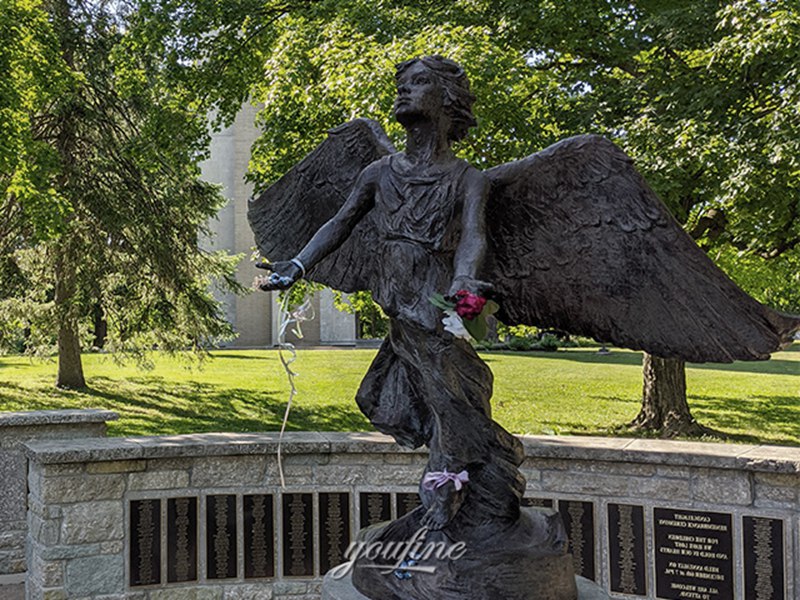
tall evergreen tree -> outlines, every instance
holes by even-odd
[[[154,347],[169,350],[204,347],[232,334],[209,287],[212,282],[226,289],[240,289],[234,278],[235,257],[204,252],[197,245],[206,223],[222,205],[223,199],[214,187],[200,180],[198,163],[206,154],[209,137],[205,107],[171,76],[160,55],[129,52],[131,14],[124,3],[99,3],[86,0],[6,0],[0,22],[20,43],[0,52],[12,75],[0,99],[0,107],[10,118],[3,123],[9,134],[0,154],[1,214],[10,215],[0,239],[2,290],[0,294],[0,341],[5,347],[22,345],[30,353],[59,349],[58,386],[85,387],[80,352],[87,347],[95,322],[107,323],[106,345],[110,350],[137,354]]]

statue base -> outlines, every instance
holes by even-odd
[[[353,563],[326,575],[327,590],[323,586],[323,598],[340,598],[374,600],[540,600],[579,600],[601,598],[607,600],[607,596],[579,595],[571,555],[567,553],[567,538],[560,515],[551,509],[523,508],[516,522],[502,527],[490,522],[461,528],[460,541],[453,539],[444,531],[424,530],[420,522],[426,511],[420,507],[395,521],[376,525],[363,530],[359,535]],[[457,552],[430,553],[426,550],[434,547]],[[380,555],[387,549],[403,548],[396,554]],[[412,551],[408,548],[411,542],[419,542]],[[333,590],[349,595],[333,596]]]
[[[336,580],[329,572],[325,577],[322,586],[321,600],[371,600],[355,589],[352,583],[352,576],[351,574]],[[600,586],[590,580],[580,577],[576,577],[577,593],[577,600],[610,600],[610,596],[604,592]],[[434,597],[429,600],[436,600]]]

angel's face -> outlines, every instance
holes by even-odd
[[[433,119],[441,115],[443,107],[443,90],[435,74],[421,62],[416,62],[403,72],[397,80],[397,98],[394,105],[394,112],[397,119],[402,125],[423,118]]]

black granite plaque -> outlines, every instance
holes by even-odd
[[[610,577],[610,591],[631,595],[647,596],[644,516],[644,510],[642,506],[619,504],[608,504],[608,510]]]
[[[237,574],[237,545],[236,522],[236,495],[213,495],[207,497],[206,516],[206,537],[207,575],[208,579],[220,579],[235,578]]]
[[[563,520],[569,540],[569,550],[573,556],[574,566],[576,574],[591,580],[596,579],[595,560],[594,507],[592,502],[568,500],[558,500],[558,508]]]
[[[244,548],[245,578],[273,578],[275,574],[275,561],[274,538],[275,533],[273,499],[273,495],[245,495],[243,499]]]
[[[283,530],[283,577],[314,577],[314,532],[312,494],[306,493],[291,493],[283,495],[282,500]]]
[[[554,506],[554,501],[551,499],[542,498],[526,497],[521,500],[521,506],[526,507],[551,508],[555,507]]]
[[[411,512],[421,505],[421,501],[418,493],[396,493],[395,497],[396,501],[397,518],[401,517]]]
[[[735,597],[734,588],[732,549],[732,518],[730,514],[659,508],[654,508],[654,519],[656,580],[656,594],[658,598],[668,599],[715,600],[729,600]]]
[[[320,555],[319,559],[320,573],[324,573],[345,561],[345,554],[351,540],[350,507],[350,495],[346,493],[319,493],[319,547]]]
[[[784,521],[779,519],[743,516],[744,575],[745,595],[744,600],[786,600],[784,540]]]
[[[197,580],[198,525],[197,512],[197,497],[183,497],[181,498],[171,498],[167,500],[167,581],[171,583],[193,581]]]
[[[130,586],[152,585],[161,583],[161,500],[134,500],[129,503],[130,515],[130,546],[129,550],[130,568]]]
[[[391,502],[389,493],[371,492],[362,492],[360,495],[360,527],[363,528],[378,523],[391,520]]]

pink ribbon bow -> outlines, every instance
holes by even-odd
[[[465,483],[469,482],[469,476],[467,471],[463,470],[457,474],[449,472],[446,470],[439,472],[428,472],[423,479],[422,486],[424,490],[432,491],[440,487],[444,486],[447,482],[452,481],[455,487],[456,491],[460,491]]]

